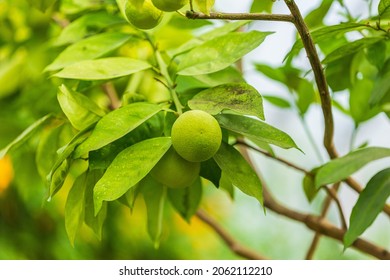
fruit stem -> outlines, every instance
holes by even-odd
[[[183,111],[184,106],[181,103],[175,90],[175,85],[170,76],[168,71],[167,66],[162,57],[161,54],[157,48],[153,43],[151,39],[147,33],[145,33],[146,38],[152,47],[154,51],[154,53],[158,66],[160,70],[160,74],[164,77],[166,81],[166,85],[170,93],[172,99],[175,105],[177,111],[179,115],[181,115]]]
[[[179,114],[182,114],[182,110],[184,107],[181,103],[176,92],[174,88],[175,86],[168,72],[166,64],[161,56],[160,52],[156,49],[155,50],[155,56],[161,72],[161,74],[165,79],[171,96],[175,105],[176,109]]]

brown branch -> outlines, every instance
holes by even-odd
[[[334,134],[334,124],[332,110],[332,105],[331,98],[327,82],[323,70],[314,42],[312,38],[309,30],[301,14],[299,9],[296,4],[294,0],[284,0],[294,18],[294,24],[302,40],[308,58],[313,71],[320,96],[325,125],[324,141],[324,145],[331,159],[332,158],[337,158],[338,154],[334,146],[333,138]]]
[[[264,180],[262,180],[263,189],[264,205],[267,208],[276,213],[306,225],[310,229],[319,234],[330,237],[343,243],[343,238],[346,232],[346,229],[340,229],[330,223],[324,218],[308,214],[305,214],[286,207],[275,200],[269,192]],[[360,238],[358,238],[351,246],[363,252],[371,255],[379,259],[383,259],[390,260],[390,252],[370,242]],[[243,156],[257,173],[261,180],[262,176],[253,163],[248,153],[248,151],[244,146],[241,150]]]
[[[70,21],[68,19],[64,18],[62,18],[58,13],[54,13],[56,14],[53,14],[52,19],[55,23],[63,29],[69,25],[70,23]]]
[[[309,260],[313,258],[314,253],[317,248],[321,235],[320,233],[316,232],[308,251],[306,255],[306,259]],[[330,208],[331,202],[332,202],[332,198],[329,196],[327,196],[324,202],[322,210],[320,216],[321,218],[325,218]],[[337,193],[340,186],[340,183],[337,183],[332,186],[333,191]]]
[[[265,186],[263,186],[264,199],[264,203],[267,208],[279,214],[304,224],[310,229],[321,234],[343,242],[343,238],[346,232],[345,230],[336,227],[330,223],[325,219],[320,217],[308,214],[304,214],[300,212],[290,209],[282,205],[275,200],[271,195]],[[379,259],[390,260],[390,252],[385,249],[375,245],[370,242],[360,238],[358,238],[351,246],[362,252],[366,253]]]
[[[102,85],[102,87],[103,90],[106,94],[110,101],[110,106],[109,104],[110,109],[116,109],[120,107],[120,103],[121,103],[119,99],[115,88],[111,81],[106,83]]]
[[[281,163],[305,174],[310,176],[311,174],[312,176],[311,172],[291,162],[279,157],[275,155],[275,156],[266,151],[256,148],[245,142],[241,139],[237,139],[236,144],[239,145],[240,145],[260,153],[268,157],[278,161]]]
[[[244,140],[239,138],[238,140],[237,138],[236,144],[241,146],[244,148],[248,148],[262,154],[283,164],[303,173],[306,175],[311,176],[315,176],[310,171],[303,168],[285,159],[273,155],[268,152],[252,146],[244,141]],[[348,178],[343,181],[347,184],[354,190],[358,193],[361,193],[363,189],[358,182],[357,182],[351,177]],[[383,211],[386,215],[390,217],[390,205],[386,204],[383,209]],[[340,210],[341,205],[337,206]]]
[[[196,216],[201,220],[211,227],[221,238],[227,245],[231,250],[233,252],[237,255],[242,257],[246,259],[255,260],[266,260],[267,258],[245,247],[240,244],[224,229],[218,224],[218,222],[208,215],[205,211],[200,209],[196,212]]]
[[[294,18],[290,15],[280,14],[274,14],[252,13],[226,13],[212,12],[208,15],[199,12],[191,11],[186,11],[186,17],[190,19],[209,19],[232,20],[252,20],[273,21],[290,22],[294,22]]]
[[[338,198],[337,193],[333,187],[331,188],[325,187],[326,190],[330,198],[331,197],[333,199],[338,209],[339,214],[342,227],[345,230],[347,230],[347,224],[340,200]],[[336,183],[339,184],[341,183]]]

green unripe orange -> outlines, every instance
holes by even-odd
[[[222,134],[221,129],[216,119],[212,115],[200,110],[192,110],[184,113],[174,122],[171,132],[172,144],[177,153],[186,160],[193,162],[201,162],[210,159],[218,150],[221,144],[222,138]]]
[[[128,0],[125,5],[125,13],[128,20],[132,24],[136,27],[140,29],[149,29],[153,28],[159,24],[163,16],[163,12],[155,7],[150,0]]]
[[[190,162],[184,159],[177,154],[175,150],[171,147],[164,155],[150,172],[151,176],[157,181],[162,184],[168,187],[175,188],[183,188],[191,186],[199,175],[200,169],[200,163],[196,162]]]
[[[152,0],[154,6],[163,11],[172,12],[172,11],[176,11],[180,9],[189,2],[187,1],[189,0]]]

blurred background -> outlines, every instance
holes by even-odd
[[[0,259],[238,259],[209,227],[194,216],[189,224],[171,210],[167,209],[160,249],[155,249],[147,234],[145,206],[142,199],[138,199],[133,212],[118,203],[111,202],[101,241],[87,227],[83,228],[72,248],[65,231],[64,220],[64,207],[67,191],[66,187],[50,202],[45,201],[46,188],[36,168],[34,151],[31,147],[37,143],[30,143],[0,161]],[[26,0],[0,0],[0,149],[5,146],[30,124],[45,114],[60,111],[56,98],[57,87],[46,82],[47,77],[41,74],[43,70],[58,53],[50,46],[50,40],[60,31],[52,21],[51,15],[31,8]],[[303,259],[314,235],[305,226],[267,211],[266,216],[257,201],[237,191],[234,203],[228,195],[211,187],[205,189],[201,206],[241,243],[272,259]],[[313,106],[302,121],[293,108],[283,110],[265,102],[266,121],[290,134],[299,147],[305,147],[304,154],[295,151],[275,149],[277,154],[309,169],[319,165],[327,158],[325,151],[321,148],[323,128],[322,112],[318,106]],[[292,98],[285,88],[268,80],[254,69],[253,63],[262,63],[278,67],[296,39],[296,32],[291,24],[258,22],[250,25],[250,29],[275,32],[259,48],[248,55],[243,62],[245,74],[248,82],[254,86],[263,94],[279,95],[287,99]],[[275,196],[289,207],[313,213],[319,213],[324,196],[322,193],[309,205],[301,187],[302,175],[276,162],[256,154],[251,154],[270,189]],[[356,136],[356,147],[367,141],[372,146],[390,147],[390,123],[387,117],[381,114],[362,125]],[[341,244],[323,236],[314,258],[321,259],[368,259],[371,258],[350,248],[344,252]],[[336,131],[335,136],[336,145],[341,154],[348,152],[355,123],[336,109],[335,114]],[[388,218],[381,215],[363,236],[386,248],[390,248],[390,224]],[[249,12],[252,0],[216,0],[216,10],[227,12]],[[378,171],[390,165],[390,160],[379,160],[358,172],[355,178],[364,184]],[[347,188],[342,188],[339,195],[348,217],[358,196]],[[319,5],[321,1],[296,0],[304,15]],[[366,1],[352,1],[345,1],[351,12],[364,18],[362,6]],[[335,3],[332,8],[332,17],[326,18],[327,24],[336,24],[340,21],[339,12],[340,7]],[[287,13],[284,1],[276,1],[273,8],[274,13]],[[320,155],[318,156],[305,130],[305,125],[311,133]],[[332,208],[328,218],[338,225],[337,212]],[[337,94],[338,102],[348,104],[347,94]],[[296,62],[309,68],[304,53],[302,59]]]

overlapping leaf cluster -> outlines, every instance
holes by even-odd
[[[71,181],[65,212],[66,229],[72,244],[81,225],[85,222],[100,237],[109,201],[118,200],[131,208],[139,195],[143,194],[148,210],[148,231],[157,245],[161,234],[163,212],[167,201],[187,220],[195,213],[201,200],[202,188],[210,184],[233,192],[233,186],[263,203],[262,188],[260,180],[249,164],[233,146],[237,137],[242,137],[265,146],[272,144],[285,148],[298,148],[291,137],[264,121],[262,96],[255,88],[248,84],[234,66],[235,62],[260,45],[272,33],[255,31],[236,32],[249,21],[230,23],[204,32],[199,36],[194,36],[193,30],[211,23],[188,23],[186,19],[172,14],[169,21],[154,31],[146,33],[129,26],[114,3],[99,6],[91,1],[90,5],[68,7],[65,0],[59,8],[73,18],[53,41],[53,46],[61,48],[57,56],[44,70],[59,84],[57,98],[64,115],[49,115],[36,122],[14,141],[1,151],[2,155],[13,150],[36,131],[40,137],[40,148],[47,156],[41,156],[38,161],[41,175],[47,179],[49,200],[59,191],[65,183]],[[215,116],[223,130],[224,138],[221,148],[213,158],[201,164],[200,178],[193,185],[183,190],[173,190],[156,182],[148,174],[171,146],[170,131],[173,122],[182,111],[192,109],[203,110]],[[165,42],[161,36],[166,29],[186,37],[182,42]],[[64,133],[68,141],[61,145],[57,139]],[[187,26],[181,26],[184,21]]]
[[[201,201],[203,188],[211,185],[229,192],[232,197],[235,188],[263,203],[262,182],[235,146],[238,140],[274,156],[272,145],[285,149],[294,148],[299,149],[291,137],[265,121],[263,99],[280,108],[294,108],[303,121],[310,107],[318,103],[318,91],[311,76],[311,71],[295,64],[303,49],[303,43],[299,38],[284,59],[283,65],[274,67],[258,62],[254,66],[258,72],[285,86],[293,99],[271,94],[263,95],[246,82],[236,63],[261,44],[272,32],[249,31],[241,32],[251,22],[239,21],[215,25],[210,21],[193,21],[171,12],[157,28],[146,32],[139,30],[128,24],[121,11],[124,1],[95,1],[47,0],[28,2],[43,11],[53,12],[52,17],[57,23],[49,32],[56,35],[49,41],[52,59],[40,68],[50,80],[37,89],[51,94],[56,89],[59,108],[35,122],[0,151],[0,156],[18,151],[25,143],[36,144],[37,172],[47,183],[47,198],[50,199],[66,185],[70,186],[65,209],[65,225],[72,244],[81,226],[86,223],[100,238],[109,205],[113,201],[118,201],[132,209],[135,202],[142,195],[147,208],[148,231],[153,241],[158,245],[162,230],[164,209],[171,206],[188,222],[197,210]],[[380,0],[376,16],[364,19],[354,18],[346,8],[345,22],[327,27],[323,22],[335,1],[343,7],[343,1],[325,0],[304,19],[318,48],[335,106],[354,121],[356,130],[366,121],[381,113],[390,117],[390,54],[388,29],[390,1]],[[223,142],[220,149],[212,159],[201,163],[200,176],[191,187],[179,190],[160,185],[148,174],[171,146],[170,132],[173,122],[183,111],[196,109],[206,111],[217,119],[223,131]],[[363,143],[345,155],[312,169],[303,180],[304,190],[310,202],[323,186],[343,181],[368,163],[390,155],[388,148],[370,147]],[[390,194],[389,169],[384,169],[373,176],[360,196],[352,212],[349,229],[344,239],[345,246],[350,246],[356,239],[375,220]],[[27,66],[27,53],[36,54],[29,49],[18,48],[16,41],[11,54],[0,66],[0,81],[8,81]],[[0,89],[0,98],[9,98],[26,80],[14,79]],[[273,1],[254,1],[250,12],[271,12]],[[197,8],[208,16],[215,1],[196,0]],[[337,97],[346,95],[350,106],[342,105]],[[44,54],[38,51],[33,63],[39,63]],[[23,29],[20,25],[20,40],[26,40]],[[4,36],[12,36],[6,31]]]

